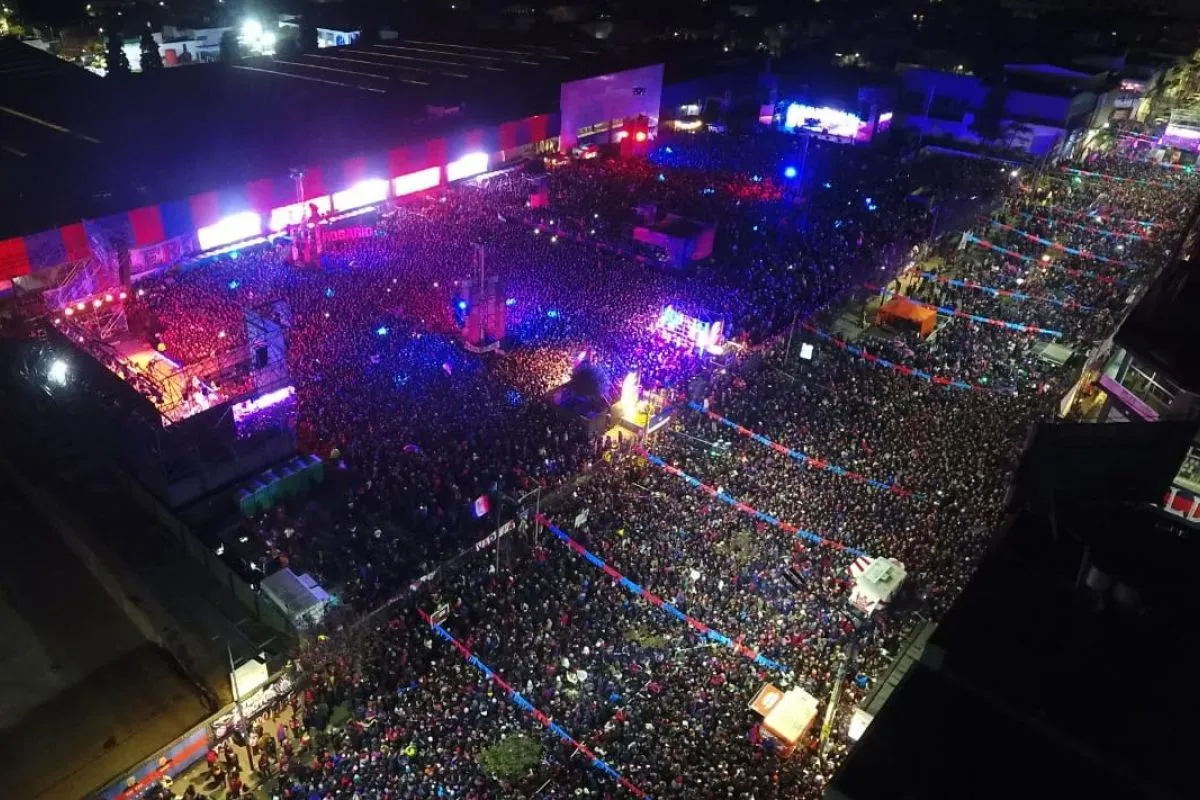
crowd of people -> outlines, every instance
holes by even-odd
[[[288,349],[301,442],[340,463],[327,491],[249,523],[267,573],[283,564],[314,575],[361,615],[398,596],[382,612],[342,626],[297,659],[305,690],[292,699],[297,729],[314,731],[283,758],[267,759],[266,779],[278,797],[348,799],[545,797],[818,798],[845,753],[850,712],[868,694],[916,626],[942,613],[964,586],[993,529],[1028,426],[1051,415],[1069,380],[1069,367],[1039,357],[1039,335],[942,315],[933,336],[867,326],[858,344],[900,365],[965,382],[973,388],[944,387],[821,343],[795,322],[826,324],[881,283],[922,302],[1054,330],[1082,354],[1112,330],[1131,292],[1163,264],[1180,206],[1196,202],[1196,182],[1153,164],[1103,161],[1072,166],[1129,178],[1119,183],[1065,172],[1019,175],[985,160],[916,155],[898,165],[887,153],[764,134],[663,138],[651,159],[578,161],[536,176],[516,171],[407,202],[373,237],[332,247],[321,270],[294,267],[271,248],[153,279],[140,298],[173,356],[184,363],[245,339],[244,308],[283,297],[292,309]],[[676,400],[671,423],[634,447],[594,436],[545,400],[583,359],[616,384],[629,371]],[[829,737],[782,760],[746,705],[764,682],[803,688],[823,703],[838,699]],[[717,245],[710,263],[679,275],[638,259],[628,233],[645,204],[715,225]],[[483,244],[486,271],[503,282],[511,341],[505,355],[476,355],[459,347],[461,282],[477,275],[476,242]],[[652,323],[666,304],[724,319],[746,356],[719,364],[662,340]],[[480,515],[476,497],[513,498],[540,488],[539,508],[578,544],[570,548],[526,512],[519,531],[409,592],[410,582],[516,511],[516,502],[497,502]],[[900,599],[869,616],[850,607],[851,563],[858,552],[902,561],[909,577]],[[937,222],[929,206],[909,199],[918,188],[940,196],[942,215],[994,201],[970,237],[925,241]],[[481,751],[517,734],[536,741],[541,757],[513,776],[488,771]],[[626,780],[623,785],[542,725],[463,653],[469,652]],[[596,559],[736,644],[726,647],[640,598],[596,564]],[[809,458],[789,457],[684,402],[689,395],[710,411]],[[647,452],[736,500],[726,503],[647,459]],[[417,613],[441,608],[453,646]],[[531,188],[549,183],[549,206],[527,208]],[[748,513],[749,508],[797,527],[802,537]],[[323,731],[335,707],[349,709],[349,721]]]

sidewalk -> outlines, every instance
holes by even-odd
[[[227,790],[224,783],[214,783],[210,778],[207,763],[202,759],[174,779],[171,789],[177,796],[182,796],[190,786],[194,786],[197,792],[215,800],[224,800]],[[247,796],[266,800],[269,795],[262,786],[259,774],[251,770],[247,747],[239,747],[235,744],[233,748],[238,758],[242,781],[251,791]],[[291,707],[287,706],[277,717],[261,716],[255,722],[262,724],[264,736],[276,737],[278,728],[289,724],[293,716]]]

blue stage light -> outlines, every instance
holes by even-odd
[[[381,326],[375,331],[378,336],[385,336],[389,334],[389,330],[386,326]]]
[[[507,298],[505,302],[506,306],[510,307],[515,306],[516,302],[516,298]]]
[[[785,178],[789,179],[793,179],[798,175],[796,168],[792,166],[785,167],[784,174]]]
[[[228,285],[229,290],[236,290],[240,285],[237,280],[231,280]]]
[[[460,300],[457,304],[458,309],[461,311],[466,311],[468,307],[468,303],[464,300]]]
[[[559,318],[559,311],[552,309],[547,312],[547,316],[550,318]]]

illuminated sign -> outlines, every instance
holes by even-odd
[[[489,164],[489,156],[485,153],[471,153],[445,165],[447,181],[451,182],[481,174],[487,171]]]
[[[296,225],[305,222],[308,217],[310,205],[315,205],[319,214],[328,214],[332,209],[330,196],[321,196],[306,201],[272,209],[269,216],[268,227],[270,232],[275,233],[282,231],[290,225]]]
[[[259,236],[262,232],[262,221],[260,215],[250,210],[225,217],[215,224],[197,229],[197,238],[201,250],[208,250]]]
[[[388,194],[388,182],[383,179],[372,179],[361,181],[348,189],[332,194],[333,208],[338,211],[344,211],[359,208],[376,203],[386,201]]]
[[[863,123],[855,114],[827,107],[814,107],[796,103],[792,103],[785,108],[784,127],[791,130],[799,128],[829,133],[835,136],[851,138],[856,137]]]
[[[392,180],[393,196],[400,197],[437,187],[441,181],[441,167],[432,167],[397,177]]]

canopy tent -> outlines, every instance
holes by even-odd
[[[331,596],[308,574],[297,575],[289,568],[284,568],[263,579],[261,587],[264,592],[298,629],[303,630],[320,621]]]
[[[937,314],[935,310],[919,305],[900,295],[896,295],[882,305],[876,315],[876,324],[881,326],[906,327],[915,327],[923,338],[935,330]]]

